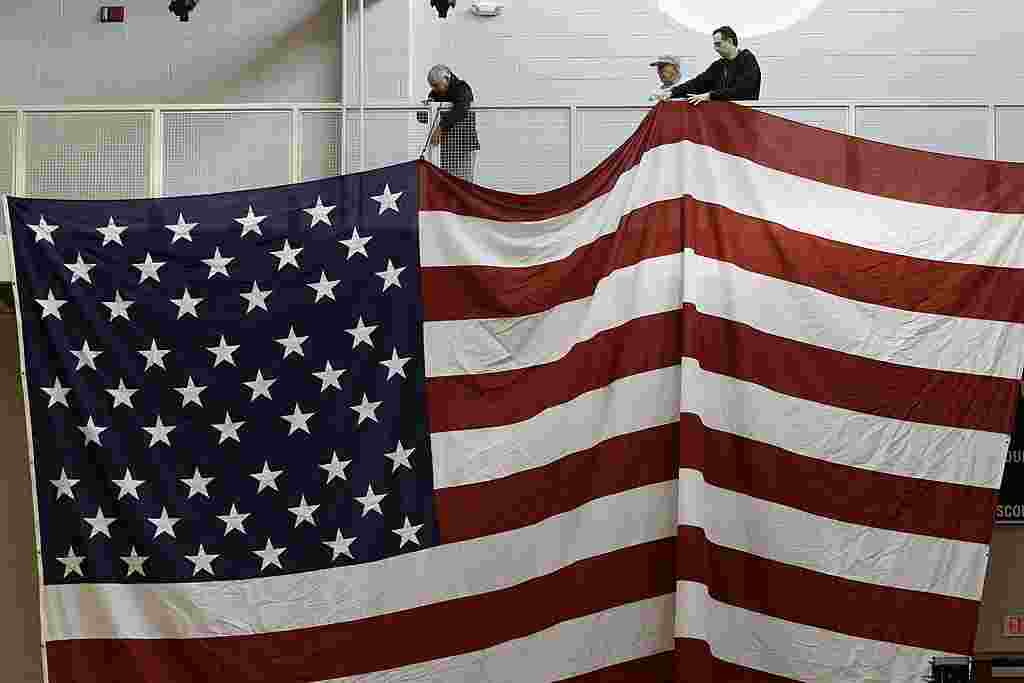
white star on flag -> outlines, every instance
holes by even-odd
[[[69,546],[67,556],[55,558],[64,566],[64,573],[63,577],[66,578],[72,573],[76,573],[80,576],[84,576],[81,567],[82,563],[86,557],[76,555],[72,546]]]
[[[210,496],[206,486],[215,479],[212,477],[203,477],[198,467],[196,467],[192,478],[182,478],[179,480],[189,488],[187,499],[190,499],[193,495],[200,494],[209,498]]]
[[[114,399],[113,409],[123,405],[131,409],[135,409],[132,403],[132,397],[139,389],[131,389],[127,388],[122,377],[119,383],[118,389],[107,389],[106,392],[110,394]]]
[[[171,242],[172,246],[178,239],[184,239],[192,243],[191,232],[199,223],[186,223],[183,217],[183,214],[179,212],[178,223],[171,225],[165,225],[165,227],[174,233]]]
[[[271,565],[275,565],[280,568],[283,568],[280,562],[280,556],[286,549],[285,547],[279,548],[274,548],[269,537],[264,550],[253,550],[252,552],[257,555],[262,559],[261,572]]]
[[[38,299],[34,300],[42,307],[42,320],[49,316],[53,316],[58,320],[62,320],[60,312],[60,308],[67,303],[67,300],[60,300],[55,298],[51,288],[46,299]]]
[[[116,517],[108,518],[104,516],[101,507],[98,507],[96,516],[89,518],[83,518],[85,522],[89,524],[92,528],[90,535],[90,539],[99,534],[105,535],[109,538],[112,538],[108,527],[117,519]]]
[[[212,565],[213,561],[219,557],[219,554],[210,554],[206,553],[202,544],[200,544],[196,555],[185,555],[186,558],[194,564],[194,572],[193,576],[197,575],[200,571],[208,571],[211,575],[215,575]]]
[[[392,193],[386,183],[383,194],[372,196],[372,199],[379,203],[379,210],[378,215],[382,215],[388,209],[394,210],[396,213],[400,213],[396,202],[405,192]]]
[[[50,483],[54,485],[57,489],[56,499],[59,500],[63,494],[72,499],[76,499],[72,489],[75,484],[79,483],[80,480],[76,479],[69,479],[66,474],[65,470],[62,466],[60,479],[50,480]]]
[[[35,234],[35,243],[43,240],[48,241],[51,245],[55,245],[52,235],[55,231],[59,229],[60,225],[50,225],[46,223],[45,219],[41,214],[39,223],[35,225],[28,224],[28,226]]]
[[[169,433],[175,429],[175,425],[164,425],[160,416],[157,415],[154,426],[142,428],[151,435],[151,440],[149,447],[151,448],[158,443],[163,443],[170,446]]]
[[[299,269],[300,267],[297,258],[298,254],[303,251],[302,247],[296,248],[292,248],[286,238],[283,249],[269,252],[279,259],[277,270],[280,271],[287,265],[292,265]]]
[[[292,353],[299,355],[304,357],[304,353],[301,345],[310,337],[306,336],[296,336],[294,330],[294,326],[290,326],[289,336],[285,338],[275,339],[276,342],[283,345],[284,349],[284,353],[283,358],[287,358]]]
[[[313,289],[316,293],[315,304],[323,298],[328,298],[336,301],[333,289],[340,283],[340,280],[328,280],[325,271],[322,271],[320,282],[307,284],[307,286]]]
[[[253,281],[252,289],[248,292],[244,292],[240,293],[241,298],[245,299],[249,304],[245,314],[251,313],[254,309],[259,308],[269,312],[266,301],[267,297],[272,293],[272,290],[263,291],[259,289],[257,281]]]
[[[307,522],[311,525],[316,527],[316,523],[313,514],[319,507],[319,505],[308,505],[303,494],[299,506],[288,508],[290,512],[296,515],[295,525],[296,529],[302,522]]]
[[[334,541],[323,541],[324,544],[333,550],[332,561],[336,560],[339,555],[343,554],[354,560],[350,547],[356,539],[356,537],[346,539],[339,528]]]
[[[115,297],[113,301],[108,301],[100,302],[110,310],[110,322],[121,316],[126,320],[130,321],[128,314],[128,307],[134,304],[134,300],[124,300],[121,296],[119,290],[115,290]]]
[[[344,369],[334,370],[329,360],[327,362],[324,370],[320,372],[313,372],[312,374],[322,381],[321,393],[325,391],[330,387],[341,389],[339,378],[346,370]]]
[[[130,576],[136,572],[143,576],[146,576],[143,567],[143,563],[148,560],[148,556],[138,556],[135,546],[132,546],[130,556],[121,556],[121,559],[128,564],[127,576]]]
[[[315,413],[315,411],[310,413],[302,413],[297,402],[292,414],[281,416],[285,421],[289,423],[290,427],[288,434],[290,435],[299,430],[303,431],[309,434],[308,421]]]
[[[132,475],[129,468],[126,467],[124,479],[116,480],[112,480],[115,485],[120,489],[118,496],[118,501],[127,494],[139,501],[139,496],[137,491],[138,487],[144,483],[144,480],[135,480]]]
[[[257,494],[265,488],[271,488],[277,491],[276,478],[283,472],[280,470],[274,471],[269,469],[269,463],[265,461],[262,472],[249,474],[259,482]]]
[[[200,395],[208,386],[195,386],[192,376],[189,376],[187,384],[185,387],[174,388],[182,395],[182,408],[193,402],[198,406],[203,407]]]
[[[387,493],[375,494],[372,488],[372,483],[368,487],[366,495],[362,497],[356,497],[355,500],[359,502],[363,507],[362,517],[367,515],[370,511],[375,510],[382,515],[381,502],[388,494]]]
[[[391,530],[401,537],[400,548],[404,546],[408,541],[420,546],[420,542],[417,536],[418,531],[422,528],[423,524],[415,525],[411,525],[408,517],[406,515],[403,527],[402,528]]]
[[[173,526],[180,521],[181,518],[169,517],[165,506],[163,507],[160,518],[146,518],[155,525],[156,529],[154,533],[154,539],[164,533],[166,533],[172,537],[176,538]]]
[[[384,271],[374,273],[379,277],[381,277],[384,281],[382,292],[387,290],[392,285],[401,288],[401,283],[399,279],[400,274],[406,269],[405,267],[395,268],[391,260],[388,258],[387,265],[387,269]]]
[[[382,404],[382,401],[371,402],[367,400],[367,396],[364,392],[362,401],[360,405],[349,407],[359,415],[357,425],[362,423],[365,419],[369,418],[376,422],[379,422],[375,414],[375,410]]]
[[[245,385],[253,391],[251,401],[255,401],[259,396],[264,396],[268,399],[273,400],[269,391],[270,387],[278,380],[274,379],[264,379],[261,370],[258,370],[256,378],[252,381],[244,382]]]
[[[361,343],[365,343],[372,347],[374,346],[371,337],[372,333],[377,329],[378,325],[366,326],[363,321],[363,318],[360,316],[356,327],[344,330],[353,336],[353,343],[352,348],[354,349]]]
[[[348,253],[346,260],[350,259],[354,254],[359,253],[368,258],[368,254],[366,248],[366,244],[373,238],[372,236],[360,237],[358,231],[357,226],[354,226],[351,239],[345,240],[339,240],[339,244],[345,245],[348,249]]]
[[[222,362],[226,362],[234,367],[235,363],[232,354],[240,348],[240,345],[227,345],[224,335],[221,335],[219,346],[211,347],[206,347],[208,351],[215,355],[214,366],[215,368]]]
[[[232,504],[229,513],[225,515],[216,516],[226,524],[225,536],[235,529],[243,534],[247,533],[244,527],[244,521],[251,513],[238,513],[235,504]]]
[[[96,230],[103,235],[104,239],[101,246],[106,246],[109,242],[114,242],[121,246],[124,246],[121,240],[121,234],[128,229],[126,226],[117,226],[112,215],[109,219],[107,226],[99,227]]]
[[[77,252],[77,260],[73,263],[65,263],[64,266],[72,272],[72,276],[71,285],[78,281],[77,280],[82,279],[89,284],[93,284],[91,280],[90,274],[91,269],[95,268],[97,264],[86,264],[82,258],[81,252]]]
[[[197,319],[199,318],[196,306],[204,300],[204,298],[193,298],[190,294],[187,287],[180,299],[170,299],[178,308],[177,320],[187,314],[191,315]]]
[[[399,440],[394,451],[385,453],[384,456],[393,462],[392,472],[395,472],[400,466],[404,466],[411,470],[413,469],[409,459],[414,452],[416,448],[405,449]]]
[[[92,416],[90,416],[86,425],[77,427],[85,436],[85,445],[87,446],[94,441],[97,445],[102,445],[99,438],[100,434],[108,429],[107,427],[101,427],[96,425]]]
[[[397,353],[397,348],[393,348],[393,353],[390,360],[380,361],[380,364],[388,368],[388,373],[386,382],[396,375],[406,378],[404,367],[411,359],[411,357],[400,358]]]
[[[67,401],[67,396],[71,389],[62,386],[59,377],[55,377],[54,384],[52,387],[41,387],[41,390],[48,395],[50,399],[47,408],[51,407],[55,405],[60,404],[66,407],[70,407]]]
[[[314,227],[321,222],[325,223],[330,227],[332,224],[329,215],[336,205],[324,206],[319,195],[318,195],[315,206],[303,210],[313,218],[310,227]]]
[[[163,359],[166,355],[170,353],[170,350],[162,350],[158,348],[156,340],[152,339],[150,349],[138,351],[147,361],[144,372],[155,366],[160,368],[166,370]]]
[[[152,279],[157,282],[161,282],[158,271],[167,262],[154,262],[150,253],[147,251],[145,261],[141,263],[131,264],[140,271],[140,277],[139,284],[143,283],[148,279]]]
[[[97,370],[95,363],[96,358],[104,352],[102,351],[93,351],[89,346],[87,340],[84,340],[82,349],[79,351],[72,350],[70,351],[78,360],[75,370],[79,370],[85,367],[88,367],[93,370]]]
[[[332,454],[331,462],[318,466],[328,472],[326,483],[330,483],[334,478],[338,478],[342,480],[347,480],[345,470],[352,460],[339,460],[335,450]]]
[[[226,267],[234,260],[234,257],[226,257],[222,256],[219,247],[215,247],[214,255],[210,258],[206,259],[202,259],[202,262],[209,266],[210,270],[208,274],[208,279],[212,279],[216,274],[222,274],[226,277],[230,277]]]
[[[247,216],[233,219],[242,226],[242,231],[240,237],[244,238],[248,233],[253,232],[262,237],[262,232],[259,226],[262,221],[266,219],[266,215],[260,216],[256,216],[254,212],[253,207],[249,204]]]
[[[238,429],[244,425],[246,421],[233,422],[228,411],[226,412],[225,421],[220,424],[213,424],[212,427],[220,432],[220,437],[218,445],[229,439],[233,439],[240,444],[240,439],[238,433]]]

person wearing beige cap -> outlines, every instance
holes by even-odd
[[[666,54],[658,57],[650,63],[650,67],[656,67],[661,84],[659,88],[654,91],[649,98],[650,101],[659,101],[667,99],[671,96],[671,89],[682,83],[681,64],[679,58],[673,55]]]

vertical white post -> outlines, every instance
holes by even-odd
[[[995,104],[990,104],[987,106],[988,112],[988,151],[989,159],[994,160],[998,159],[997,118],[997,108]]]
[[[18,110],[17,117],[17,128],[15,146],[14,175],[14,195],[24,197],[27,191],[27,122],[26,113],[22,110]]]
[[[578,176],[577,165],[577,108],[575,104],[569,106],[569,181],[570,183],[576,180]]]
[[[855,136],[856,134],[856,105],[851,103],[847,106],[846,119],[846,131],[848,135]]]
[[[366,96],[366,59],[365,36],[365,0],[360,0],[359,26],[360,66],[360,143],[359,147],[360,153],[360,172],[366,170],[365,160],[366,142],[366,114],[365,109],[367,97]]]
[[[291,112],[291,116],[290,137],[291,143],[289,147],[289,182],[294,184],[300,182],[301,170],[302,148],[301,114],[298,105],[293,105]]]
[[[164,159],[163,138],[163,120],[161,108],[157,106],[151,111],[150,162],[149,187],[148,192],[150,197],[155,198],[162,196],[164,171],[163,164]]]

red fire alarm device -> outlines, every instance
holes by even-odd
[[[125,6],[107,6],[100,8],[100,23],[121,23],[125,22]]]

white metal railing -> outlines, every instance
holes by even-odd
[[[250,188],[349,173],[417,157],[427,128],[410,122],[422,106],[408,105],[317,103],[261,103],[229,105],[107,105],[0,107],[0,132],[13,129],[13,140],[0,140],[0,180],[6,168],[9,181],[0,190],[19,196],[62,196],[74,198],[128,196],[116,186],[111,191],[109,163],[89,179],[87,165],[61,162],[65,155],[102,153],[106,140],[89,139],[90,131],[135,140],[110,152],[114,162],[126,149],[145,164],[145,177],[133,195],[155,197],[186,193]],[[626,139],[652,105],[614,103],[577,105],[474,105],[483,147],[477,183],[518,192],[538,192],[562,185],[583,175]],[[991,159],[1024,160],[1024,145],[1014,133],[1024,127],[1024,104],[1011,102],[882,100],[872,101],[762,100],[749,104],[757,109],[832,130],[937,151]],[[11,280],[6,237],[0,233],[0,281]],[[267,153],[238,160],[239,168],[231,168],[235,156],[252,153],[254,147]],[[117,116],[125,118],[124,131],[107,130]],[[258,133],[256,141],[245,139],[247,126]],[[35,138],[49,134],[45,145]]]

